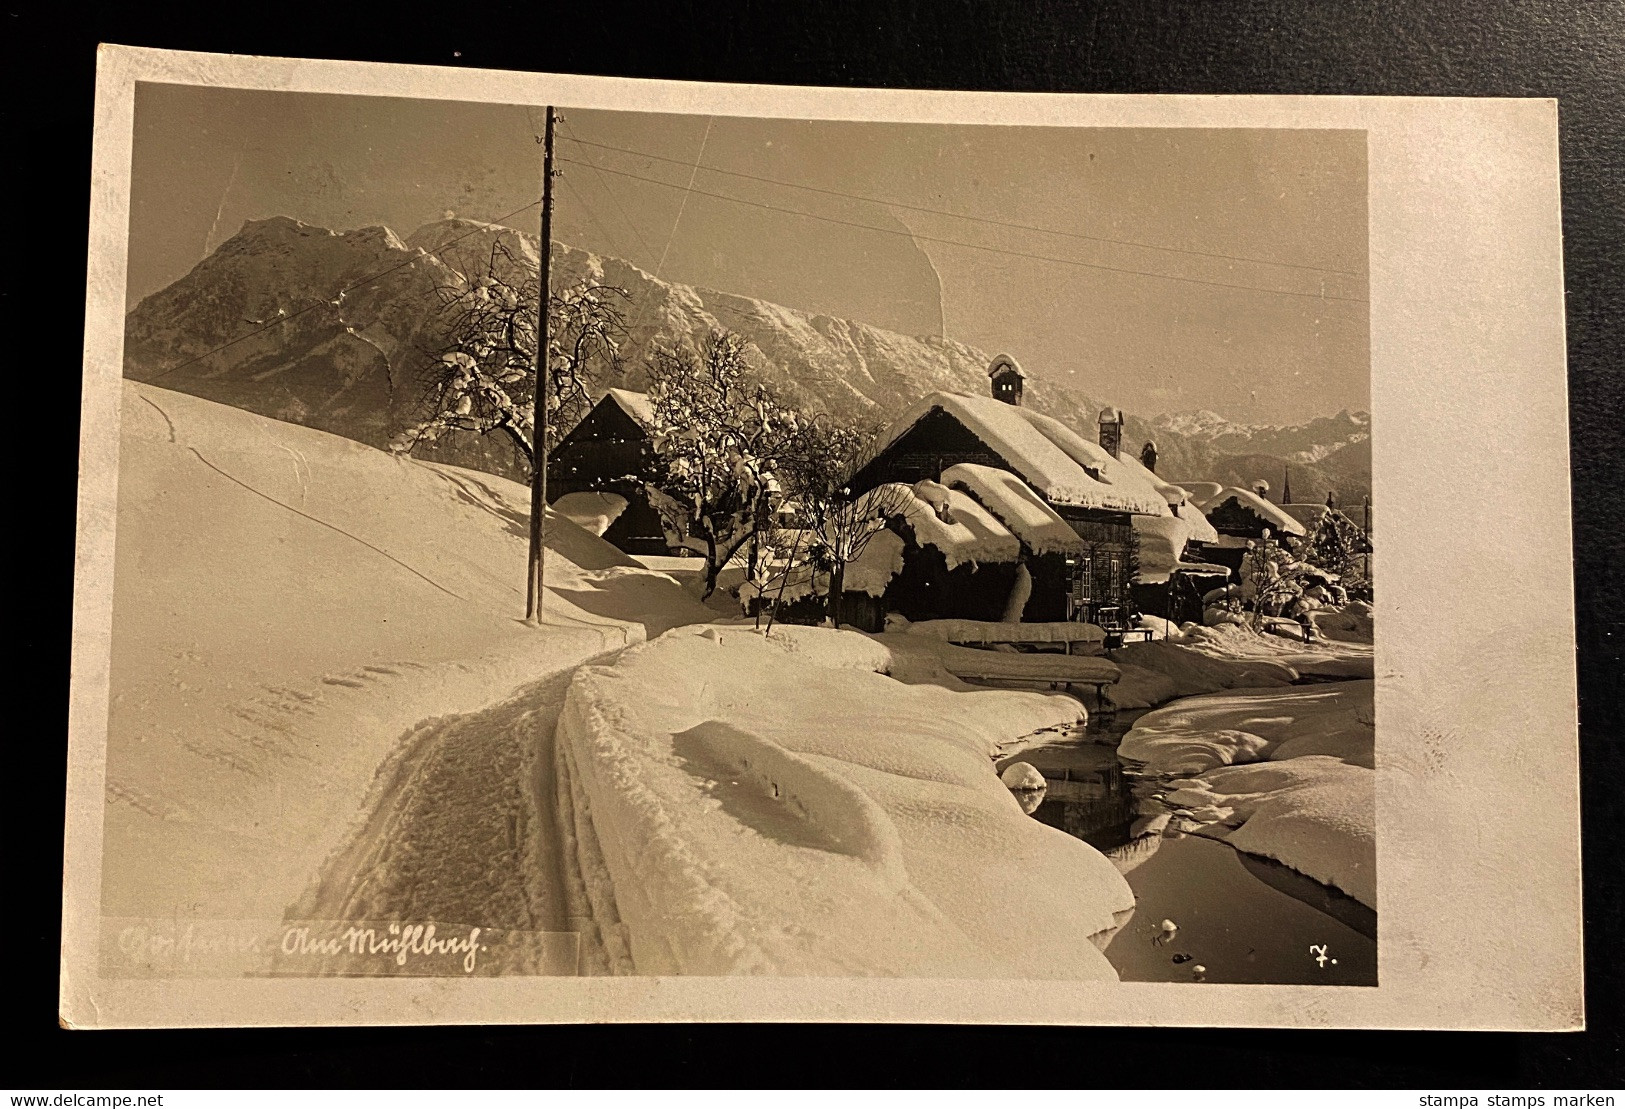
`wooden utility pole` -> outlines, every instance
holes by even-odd
[[[549,419],[547,398],[550,300],[552,203],[553,197],[555,108],[547,106],[543,140],[543,187],[540,234],[539,295],[534,373],[533,425],[533,471],[531,485],[531,510],[527,583],[526,621],[540,623],[544,580],[544,552]]]

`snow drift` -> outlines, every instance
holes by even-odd
[[[482,710],[527,683],[705,614],[670,577],[649,572],[563,518],[551,516],[544,627],[521,623],[529,493],[525,487],[481,473],[403,459],[353,441],[148,385],[126,383],[122,419],[112,635],[102,912],[111,916],[279,919],[331,854],[361,826],[373,776],[419,720]]]
[[[766,635],[741,627],[682,628],[622,654],[613,666],[583,666],[570,687],[557,736],[572,790],[579,868],[597,917],[613,916],[612,940],[625,940],[619,969],[643,974],[914,975],[938,977],[1115,978],[1098,946],[1132,908],[1132,893],[1109,861],[1082,842],[1030,819],[995,773],[991,756],[1000,741],[1082,716],[1078,701],[1054,695],[1000,691],[958,692],[933,685],[906,685],[877,671],[890,667],[889,651],[875,639],[826,629],[781,627]]]
[[[1345,679],[1372,679],[1374,659],[1371,643],[1320,640],[1309,643],[1257,632],[1235,625],[1189,628],[1175,641],[1171,638],[1122,646],[1110,653],[1122,672],[1119,683],[1108,694],[1118,708],[1147,708],[1178,698],[1226,690],[1290,685],[1304,676]]]
[[[1241,689],[1187,700],[1141,717],[1119,746],[1120,755],[1143,762],[1150,774],[1195,776],[1175,783],[1163,800],[1193,824],[1242,851],[1271,858],[1376,907],[1375,862],[1374,682],[1357,681],[1288,689]]]

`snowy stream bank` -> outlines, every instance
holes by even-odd
[[[557,733],[571,806],[578,891],[604,935],[597,969],[645,974],[917,975],[939,977],[1116,978],[1100,948],[1134,905],[1129,885],[1098,851],[1028,818],[993,771],[992,754],[1009,736],[1080,719],[1082,705],[1067,696],[905,684],[885,675],[893,660],[885,645],[855,633],[783,626],[766,635],[741,627],[681,628],[624,653],[614,666],[584,666],[571,685]]]
[[[1125,875],[1136,897],[1135,915],[1112,939],[1106,953],[1124,980],[1364,984],[1376,982],[1376,912],[1334,886],[1341,884],[1366,893],[1361,879],[1374,873],[1374,850],[1364,834],[1373,802],[1369,771],[1316,752],[1339,749],[1359,759],[1362,739],[1369,745],[1369,682],[1251,690],[1178,700],[1155,712],[1136,711],[1096,714],[1084,728],[1052,728],[1012,744],[998,766],[1026,763],[1043,775],[1045,788],[1032,816],[1102,851]],[[1209,811],[1218,795],[1196,779],[1181,780],[1181,774],[1222,767],[1236,757],[1280,759],[1232,769],[1265,774],[1257,793]],[[1246,724],[1266,733],[1237,743]],[[1312,958],[1311,945],[1331,951],[1325,963]],[[1160,931],[1164,920],[1178,922],[1175,934]],[[1239,834],[1252,821],[1262,822],[1248,835]],[[1231,769],[1208,777],[1222,784]]]

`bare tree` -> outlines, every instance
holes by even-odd
[[[504,241],[497,241],[483,270],[472,275],[455,270],[451,282],[436,289],[440,304],[431,334],[436,335],[420,407],[428,414],[400,432],[390,446],[403,452],[451,433],[501,434],[508,439],[533,473],[536,466],[533,362],[536,348],[536,306],[540,285],[533,265],[513,255]],[[620,344],[625,335],[623,305],[630,295],[619,287],[584,283],[550,295],[550,330],[546,364],[547,448],[551,449],[591,408],[590,385],[602,371],[620,368]]]

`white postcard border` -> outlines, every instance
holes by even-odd
[[[1555,101],[1271,96],[1085,96],[749,86],[214,55],[104,45],[99,58],[90,232],[70,729],[61,1017],[71,1027],[235,1025],[686,1021],[855,1021],[1565,1030],[1583,1025],[1577,739],[1557,117]],[[1384,573],[1377,618],[1379,984],[1376,988],[876,979],[107,980],[97,977],[97,940],[132,115],[135,81],[663,112],[1042,126],[1355,128],[1368,132],[1373,469]]]

